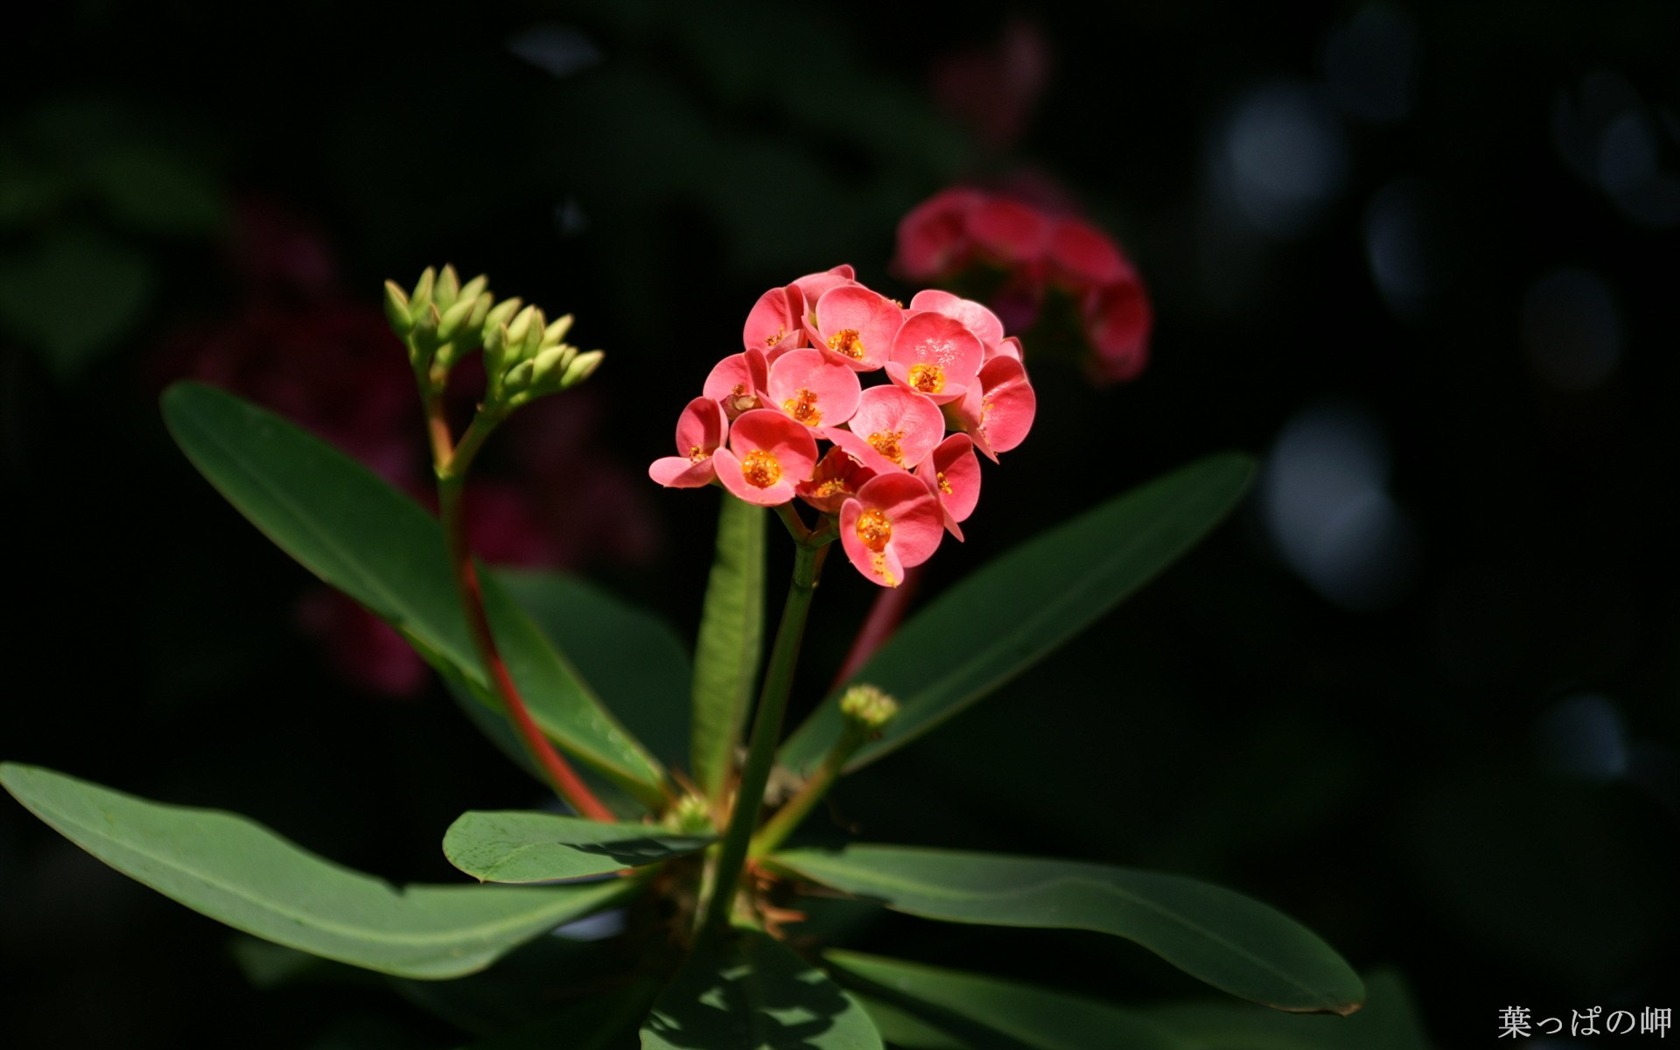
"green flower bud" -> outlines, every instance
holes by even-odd
[[[445,264],[434,283],[433,300],[441,310],[447,310],[455,304],[460,294],[460,284],[457,273],[451,264]]]
[[[570,329],[575,317],[571,314],[566,314],[556,320],[544,330],[542,345],[546,347],[558,345]]]
[[[474,300],[459,300],[450,305],[442,314],[437,327],[437,336],[440,340],[447,341],[453,340],[476,305]]]
[[[848,689],[840,698],[840,711],[849,723],[870,737],[877,736],[898,713],[899,706],[896,700],[879,688],[869,685],[858,685]]]
[[[566,344],[540,349],[532,359],[533,368],[532,377],[532,386],[548,389],[559,389],[559,384],[572,360],[577,354],[577,348]]]
[[[525,359],[530,356],[526,349],[530,333],[535,331],[539,341],[544,323],[540,309],[534,306],[526,306],[507,326],[507,347],[514,356]],[[533,344],[530,349],[536,349]]]
[[[488,276],[482,274],[475,277],[460,288],[458,299],[476,299],[488,290]]]
[[[422,274],[410,296],[410,316],[418,322],[422,313],[431,305],[436,274],[432,268],[428,267]]]
[[[395,333],[401,338],[406,338],[413,328],[413,320],[410,313],[408,296],[394,281],[386,280],[384,287],[384,307],[388,322]]]
[[[502,345],[506,345],[505,328],[516,312],[520,310],[523,301],[515,297],[492,306],[482,323],[484,331],[482,340],[487,347],[491,341],[491,329],[504,329]]]
[[[567,389],[581,383],[590,377],[599,366],[604,357],[604,351],[597,350],[576,355],[568,364],[558,389]]]
[[[681,834],[698,835],[713,833],[717,830],[712,818],[709,803],[703,798],[696,795],[684,795],[666,812],[663,823],[668,830]]]

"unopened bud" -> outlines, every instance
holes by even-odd
[[[458,299],[476,299],[488,290],[488,279],[487,275],[480,274],[461,287]]]
[[[420,316],[432,302],[436,272],[429,266],[422,274],[409,298],[410,302],[409,308],[411,317],[418,321]]]
[[[558,389],[567,367],[577,355],[577,348],[566,344],[540,349],[531,361],[533,366],[532,375],[532,385]]]
[[[453,303],[442,314],[437,327],[437,337],[443,341],[451,341],[460,330],[475,306],[475,301],[462,299]]]
[[[850,688],[843,694],[839,702],[842,715],[851,723],[870,736],[876,736],[898,714],[899,706],[896,700],[880,689],[871,685],[858,685]]]
[[[539,339],[543,325],[540,311],[535,305],[526,307],[507,324],[506,344],[508,352],[520,358],[528,356],[524,351],[530,333],[535,330]]]
[[[700,796],[685,794],[668,810],[664,818],[664,824],[667,829],[681,834],[694,835],[712,834],[716,831],[708,802]]]
[[[437,283],[432,286],[432,302],[437,303],[440,310],[446,310],[455,305],[455,300],[461,296],[461,277],[450,264],[444,263],[437,276]]]
[[[560,383],[560,389],[567,389],[588,379],[599,366],[604,357],[604,351],[597,350],[586,353],[578,354],[569,361]]]
[[[573,314],[566,314],[557,319],[544,330],[542,345],[546,347],[558,345],[563,339],[573,324],[574,318]]]
[[[408,296],[394,281],[386,280],[384,287],[384,307],[387,319],[394,332],[400,337],[405,337],[413,330],[413,320],[410,314]]]

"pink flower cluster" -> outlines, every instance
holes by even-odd
[[[833,520],[848,558],[870,581],[892,588],[902,582],[905,569],[929,559],[947,531],[956,537],[979,499],[980,471],[976,450],[992,459],[1020,444],[1031,426],[1037,402],[1021,360],[1021,344],[986,306],[939,290],[921,291],[905,306],[856,282],[851,266],[842,265],[767,291],[750,311],[743,330],[744,351],[719,361],[676,423],[677,455],[656,460],[648,471],[655,482],[677,489],[719,484],[740,500],[776,507],[798,498]],[[865,387],[863,379],[877,373],[886,380]]]
[[[1137,270],[1108,235],[1079,219],[1053,215],[1022,201],[963,187],[943,190],[907,213],[898,227],[895,268],[906,280],[946,282],[979,265],[1005,271],[1004,283],[997,296],[1015,309],[994,302],[1022,328],[1030,326],[1049,290],[1057,290],[1072,299],[1079,313],[1079,324],[1090,349],[1089,365],[1101,381],[1122,381],[1136,377],[1146,364],[1153,313]]]

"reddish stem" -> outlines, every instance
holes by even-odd
[[[530,714],[497,648],[488,620],[477,570],[468,547],[462,510],[462,493],[467,462],[482,442],[483,431],[472,432],[457,451],[443,414],[441,396],[427,398],[428,419],[439,489],[440,513],[448,554],[469,630],[491,686],[505,705],[527,749],[558,794],[579,814],[591,820],[613,822],[616,817],[593,793],[562,755],[555,750]]]

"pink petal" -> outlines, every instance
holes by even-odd
[[[809,478],[817,460],[816,442],[810,430],[774,409],[759,409],[745,413],[737,419],[731,429],[728,448],[718,448],[714,455],[718,478],[731,493],[746,501],[766,506],[776,506],[791,500],[795,494],[795,486]]]
[[[1006,452],[1016,447],[1023,441],[1031,427],[1036,411],[1036,396],[1021,363],[1006,357],[995,357],[981,369],[980,378],[983,389],[979,428],[987,446],[995,453]]]
[[[983,344],[961,321],[941,313],[914,312],[907,315],[893,343],[887,364],[887,372],[894,382],[928,397],[937,404],[957,400],[973,384],[985,356]]]
[[[699,461],[694,461],[682,456],[657,458],[649,467],[649,476],[656,482],[666,487],[683,488],[705,487],[718,477],[713,455]]]
[[[858,407],[848,424],[848,428],[886,459],[906,470],[914,468],[944,437],[944,418],[937,405],[928,398],[895,385],[870,387],[862,392]]]
[[[1053,225],[1048,238],[1048,258],[1051,277],[1077,292],[1122,279],[1131,269],[1112,239],[1096,228],[1075,219],[1060,219]]]
[[[690,401],[679,417],[676,430],[676,446],[678,454],[697,461],[703,455],[708,455],[724,442],[728,432],[728,420],[722,407],[716,400],[703,396]]]
[[[744,348],[748,350],[758,350],[770,358],[776,358],[782,352],[804,345],[804,331],[800,316],[802,297],[796,288],[781,287],[768,290],[762,295],[749,313],[743,329]]]
[[[742,353],[728,356],[717,363],[708,375],[703,386],[704,396],[721,403],[729,420],[761,406],[767,383],[768,365],[765,355],[757,350],[749,350]]]
[[[880,369],[885,363],[904,318],[903,309],[895,302],[861,285],[849,284],[825,292],[812,311],[812,342],[835,361],[857,371]]]
[[[904,569],[924,562],[935,552],[944,532],[937,499],[919,479],[905,473],[882,475],[864,483],[856,498],[847,500],[841,510],[839,526],[840,539],[849,559],[867,579],[884,586],[897,586],[903,579]]]
[[[1041,263],[1046,249],[1050,227],[1049,221],[1043,213],[1027,205],[1004,198],[990,198],[968,212],[967,230],[981,248],[1007,266],[1015,266]]]
[[[909,311],[930,311],[954,318],[960,322],[981,341],[988,357],[993,356],[1004,337],[1004,325],[994,312],[982,304],[939,289],[927,289],[916,293],[909,305]]]
[[[817,464],[810,479],[796,487],[798,494],[804,501],[824,513],[837,514],[846,500],[854,496],[860,487],[878,473],[841,447],[830,448]],[[886,464],[892,470],[899,469]]]
[[[926,483],[939,501],[944,517],[944,526],[960,541],[963,537],[957,523],[965,520],[972,514],[979,497],[981,473],[973,442],[966,434],[954,434],[941,443],[928,458],[919,465],[916,471],[917,476]]]
[[[915,207],[900,220],[897,231],[897,243],[894,265],[896,272],[908,280],[936,280],[947,276],[961,268],[973,248],[966,229],[967,213],[986,197],[977,190],[959,187],[942,191]]]
[[[1134,278],[1093,290],[1084,307],[1086,333],[1095,354],[1094,367],[1101,378],[1112,381],[1125,381],[1136,377],[1147,363],[1149,339],[1153,320],[1151,306],[1141,282]]]
[[[838,426],[851,417],[859,402],[861,385],[856,372],[812,348],[788,351],[770,366],[767,388],[769,403],[787,413],[790,418],[809,427]]]

